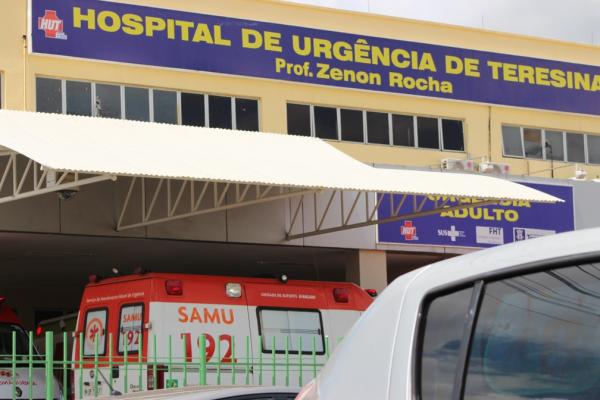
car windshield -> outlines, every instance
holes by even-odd
[[[11,359],[13,352],[13,347],[12,342],[13,332],[16,332],[16,348],[14,353],[17,355],[17,359],[22,360],[29,354],[29,339],[23,328],[17,325],[0,323],[0,359]]]

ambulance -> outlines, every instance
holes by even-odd
[[[32,367],[30,376],[29,363],[29,336],[22,327],[20,322],[15,313],[5,304],[5,298],[0,296],[0,399],[7,399],[24,398],[41,399],[46,398],[46,384],[45,369],[40,366],[41,358],[36,349],[32,346]],[[53,399],[63,399],[58,382],[54,377]],[[13,349],[13,335],[15,335],[15,343],[17,348]],[[16,356],[13,364],[13,355]]]
[[[75,334],[73,380],[75,398],[122,394],[137,391],[202,384],[230,384],[299,385],[308,381],[320,369],[336,346],[370,304],[375,293],[350,283],[334,282],[289,281],[283,274],[280,279],[153,273],[144,273],[102,279],[92,276],[84,291]]]

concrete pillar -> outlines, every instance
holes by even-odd
[[[379,294],[387,285],[387,260],[385,251],[369,250],[359,250],[350,254],[346,261],[346,280],[357,284],[365,289],[376,289]]]

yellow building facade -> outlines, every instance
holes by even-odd
[[[0,12],[4,21],[0,29],[0,72],[2,76],[2,108],[36,111],[36,78],[44,77],[78,81],[135,86],[158,89],[184,91],[257,99],[260,131],[288,133],[286,104],[291,103],[428,117],[445,118],[463,121],[464,151],[443,151],[398,145],[357,143],[341,140],[330,140],[333,145],[363,162],[438,169],[443,158],[479,159],[486,158],[493,162],[509,164],[513,175],[565,178],[573,176],[576,163],[524,157],[508,157],[503,154],[502,125],[600,136],[600,117],[586,114],[489,104],[468,101],[336,87],[314,84],[164,68],[50,56],[42,54],[30,54],[31,39],[28,35],[28,8],[26,0],[10,0],[0,3]],[[588,65],[599,65],[600,51],[598,47],[446,25],[300,5],[281,1],[262,0],[188,1],[131,0],[126,3],[197,13],[361,35],[552,60]],[[579,163],[591,178],[600,177],[600,166],[588,161]],[[556,96],[569,96],[571,89],[556,90]]]

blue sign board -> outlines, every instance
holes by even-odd
[[[378,242],[469,247],[489,247],[561,232],[574,230],[573,190],[571,186],[562,186],[526,183],[521,183],[528,186],[562,199],[564,203],[549,204],[533,203],[525,201],[506,201],[496,205],[449,211],[439,214],[378,225]],[[383,219],[389,217],[392,209],[400,204],[400,195],[391,196],[386,194],[378,209],[378,218]],[[451,198],[437,198],[428,196],[423,211],[432,210],[436,200],[448,200],[447,207],[475,201],[477,199]],[[399,215],[413,213],[413,201],[406,201],[400,209]],[[422,195],[416,204],[420,204],[423,199]]]
[[[368,90],[588,114],[600,115],[600,67],[399,40],[344,33],[278,24],[208,15],[97,0],[30,0],[30,33],[32,41],[30,50],[34,53],[254,77]]]

